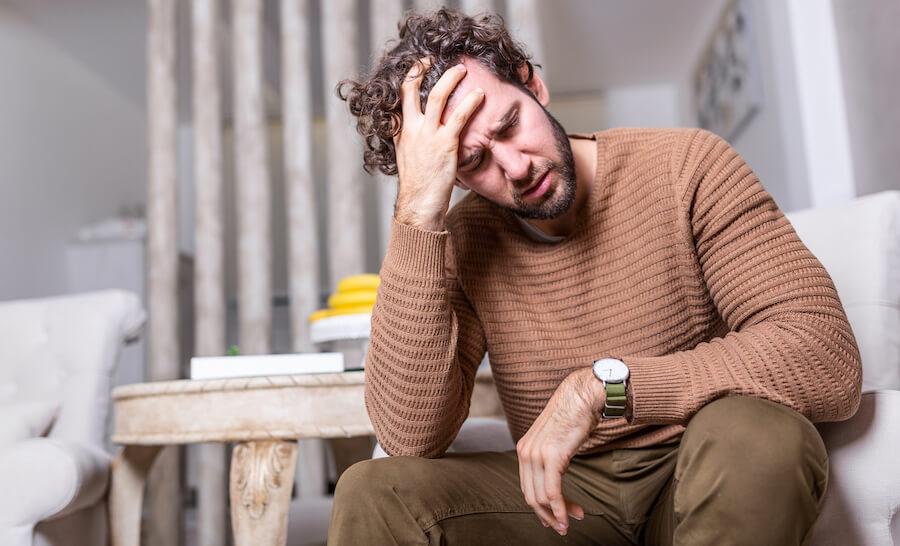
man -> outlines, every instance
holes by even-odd
[[[570,136],[545,109],[550,94],[528,58],[496,17],[473,19],[445,9],[432,15],[412,15],[402,24],[399,42],[383,56],[367,80],[340,85],[366,141],[365,168],[399,175],[399,189],[366,364],[366,402],[379,442],[392,457],[354,464],[338,481],[329,539],[330,544],[796,544],[804,542],[816,518],[827,484],[828,455],[812,422],[845,420],[855,413],[860,400],[861,372],[858,348],[831,280],[740,156],[722,139],[704,130],[619,129]],[[467,415],[475,371],[487,351],[516,452],[444,455]],[[448,213],[453,184],[471,192]]]

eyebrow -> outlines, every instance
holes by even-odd
[[[493,138],[496,134],[501,133],[507,129],[508,129],[519,107],[519,102],[515,101],[498,121],[498,128],[492,131],[488,131],[489,138]],[[464,169],[477,159],[483,153],[482,148],[479,148],[468,155],[458,164],[458,170]]]

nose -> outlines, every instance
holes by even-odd
[[[509,180],[521,185],[528,183],[531,171],[531,162],[529,156],[523,153],[517,148],[506,143],[496,142],[491,150],[495,160]]]

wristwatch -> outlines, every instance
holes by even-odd
[[[608,419],[616,418],[625,416],[627,379],[629,378],[629,367],[619,358],[603,358],[594,362],[592,368],[594,376],[603,383],[606,391],[606,399],[602,417]]]

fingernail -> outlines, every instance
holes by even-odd
[[[458,69],[465,70],[466,68],[464,64],[462,63],[460,63],[456,65],[457,70]]]
[[[566,531],[567,527],[566,525],[561,523],[557,523],[555,526],[556,530],[562,533],[563,533]]]

